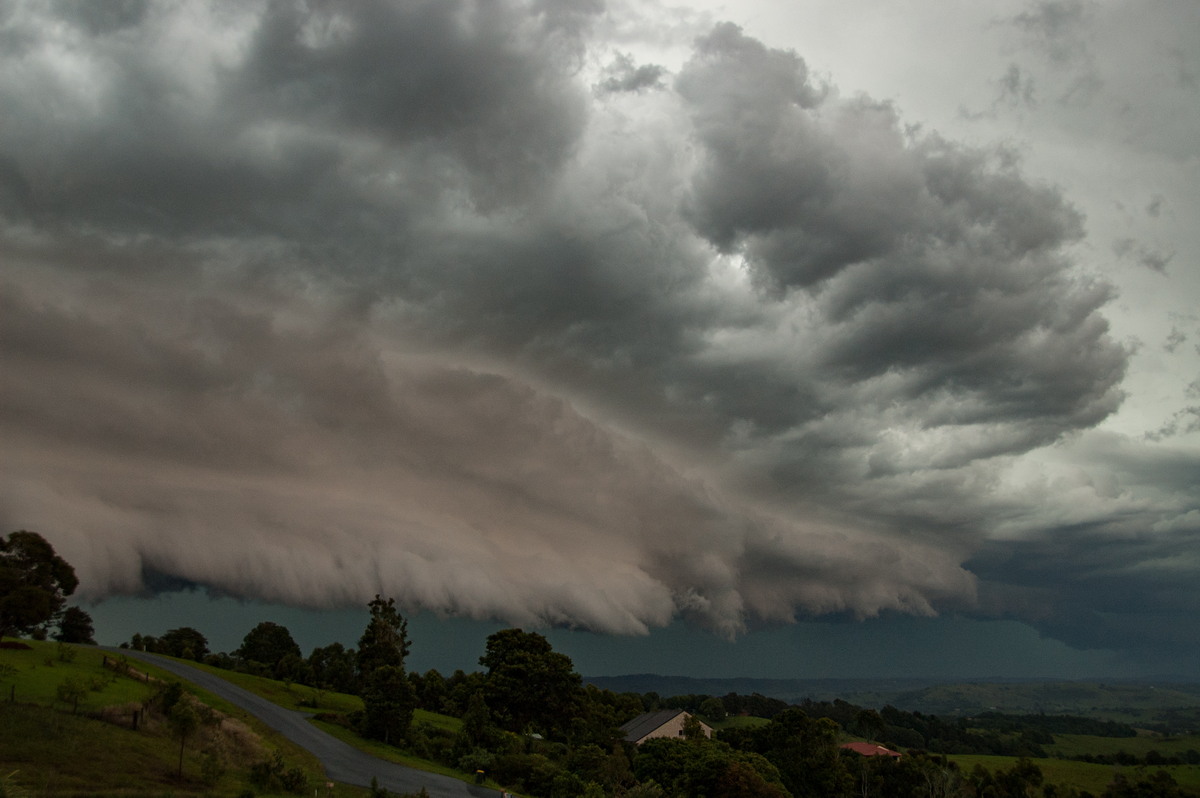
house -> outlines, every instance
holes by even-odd
[[[875,743],[865,742],[849,742],[839,746],[844,749],[850,750],[863,756],[889,756],[897,759],[902,756],[899,752],[893,751]]]
[[[684,736],[684,723],[693,715],[681,709],[673,709],[645,713],[624,724],[620,728],[625,733],[624,740],[639,745],[647,739],[663,737],[680,738]],[[697,720],[704,735],[708,737],[712,736],[713,729],[701,721]]]

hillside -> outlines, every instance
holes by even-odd
[[[168,688],[174,680],[153,666],[111,667],[118,659],[94,648],[27,641],[15,645],[10,642],[0,653],[0,678],[5,700],[0,706],[0,774],[6,778],[5,792],[27,790],[37,795],[87,795],[237,794],[252,784],[260,794],[306,791],[305,786],[324,782],[316,760],[246,714],[200,692]],[[171,702],[193,708],[197,723],[181,742],[170,711]]]
[[[879,708],[888,705],[909,711],[952,716],[974,715],[983,712],[1068,714],[1127,722],[1167,729],[1200,729],[1200,683],[1180,681],[1141,682],[1135,681],[1086,682],[1013,680],[948,683],[917,679],[793,679],[753,679],[749,678],[703,679],[646,674],[606,677],[589,677],[584,680],[600,688],[621,692],[655,692],[662,696],[695,695],[759,694],[793,703],[809,699],[817,701],[841,700],[864,707]]]

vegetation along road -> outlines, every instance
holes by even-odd
[[[295,743],[314,754],[321,762],[329,779],[353,785],[369,786],[372,778],[376,779],[379,786],[393,792],[414,793],[424,787],[431,798],[466,798],[499,795],[496,791],[480,786],[471,785],[447,776],[418,770],[389,762],[360,751],[320,730],[307,721],[307,714],[286,709],[214,675],[169,658],[134,650],[112,648],[108,650],[123,656],[140,659],[172,673],[248,711]]]

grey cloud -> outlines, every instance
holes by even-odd
[[[998,81],[998,95],[993,105],[1003,104],[1012,107],[1031,106],[1036,105],[1035,94],[1035,85],[1033,77],[1024,72],[1017,64],[1010,64],[1008,69]]]
[[[402,193],[425,202],[457,187],[479,203],[512,202],[543,185],[570,155],[584,122],[583,96],[564,69],[581,46],[556,14],[537,14],[513,5],[429,2],[309,8],[271,3],[256,18],[251,11],[216,21],[246,42],[241,61],[230,64],[221,49],[200,37],[193,45],[212,61],[213,81],[196,78],[204,64],[163,64],[170,16],[161,8],[119,39],[83,38],[73,43],[93,66],[84,86],[71,85],[75,77],[57,71],[47,52],[9,53],[14,79],[0,83],[0,95],[19,121],[7,129],[0,149],[23,153],[23,176],[44,213],[136,231],[191,235],[265,233],[286,238],[375,236],[417,213],[408,203],[381,208],[388,185],[403,176]],[[79,121],[49,137],[37,126],[39,98],[49,97]],[[373,211],[366,219],[337,211],[348,203]],[[354,227],[330,232],[321,222],[335,216]]]
[[[640,92],[647,89],[660,89],[664,87],[665,68],[659,65],[651,64],[636,65],[630,55],[618,53],[611,64],[605,70],[607,77],[597,85],[597,90],[602,93]]]
[[[1122,238],[1113,242],[1112,250],[1118,257],[1133,260],[1143,267],[1165,275],[1167,267],[1174,258],[1175,252],[1164,252],[1146,243],[1137,241],[1131,238]]]
[[[836,416],[865,381],[893,376],[894,385],[874,399],[903,418],[908,401],[921,426],[947,432],[939,460],[947,465],[1050,443],[1066,430],[1094,425],[1118,406],[1125,353],[1107,339],[1107,325],[1097,311],[1112,295],[1106,285],[1075,283],[1057,250],[1082,235],[1080,217],[1055,191],[1027,183],[1006,156],[959,148],[935,136],[907,139],[889,106],[826,97],[805,82],[803,63],[793,54],[767,50],[732,27],[723,27],[698,45],[699,56],[678,77],[707,157],[693,186],[690,208],[699,231],[724,250],[741,253],[765,282],[811,292],[824,329],[802,340],[823,387],[806,390],[801,382],[781,391],[794,401],[787,427]],[[977,429],[957,456],[953,430]],[[761,414],[748,418],[760,427],[769,420]]]
[[[510,190],[551,174],[569,154],[583,122],[582,98],[564,75],[564,67],[577,57],[576,26],[564,24],[560,13],[527,13],[511,5],[455,2],[422,2],[418,3],[330,6],[311,14],[289,5],[273,5],[258,23],[236,101],[258,109],[269,119],[321,121],[348,132],[360,130],[392,142],[438,141],[472,171]],[[305,33],[321,25],[332,32],[317,40]]]
[[[1163,347],[1166,352],[1173,353],[1182,344],[1187,341],[1187,335],[1178,329],[1178,327],[1173,327]]]
[[[1037,43],[1052,61],[1064,63],[1088,58],[1086,30],[1089,19],[1091,4],[1080,0],[1037,0],[1029,4],[1028,10],[1012,18],[1011,23]]]
[[[276,4],[201,14],[190,58],[160,59],[175,5],[99,27],[40,25],[37,6],[12,24],[30,44],[1,49],[0,96],[13,121],[1,128],[2,344],[16,379],[2,397],[6,457],[0,523],[45,530],[82,568],[90,595],[140,590],[146,572],[167,575],[239,595],[321,606],[357,604],[382,589],[418,608],[637,634],[682,614],[724,633],[813,614],[929,613],[972,604],[976,578],[961,566],[988,537],[995,518],[1021,514],[1022,503],[1001,489],[1014,458],[1085,431],[1117,408],[1128,353],[1111,340],[1101,311],[1113,289],[1082,278],[1066,251],[1081,236],[1081,218],[1057,191],[1029,181],[1009,152],[969,148],[904,128],[896,108],[816,83],[797,54],[770,49],[726,24],[705,35],[672,85],[654,68],[614,63],[615,91],[593,91],[581,71],[594,26],[592,5],[425,3],[316,6]],[[54,61],[47,37],[64,36],[93,70],[83,92]]]
[[[140,24],[147,14],[149,7],[149,0],[113,0],[101,3],[75,3],[61,0],[52,4],[58,15],[78,25],[91,35],[98,36],[113,34]]]

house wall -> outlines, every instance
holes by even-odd
[[[683,736],[683,729],[685,721],[688,716],[685,714],[680,714],[657,729],[651,732],[637,742],[640,743],[648,739],[663,737],[671,737],[678,738]],[[711,738],[712,734],[712,728],[701,722],[701,728],[706,736]]]

